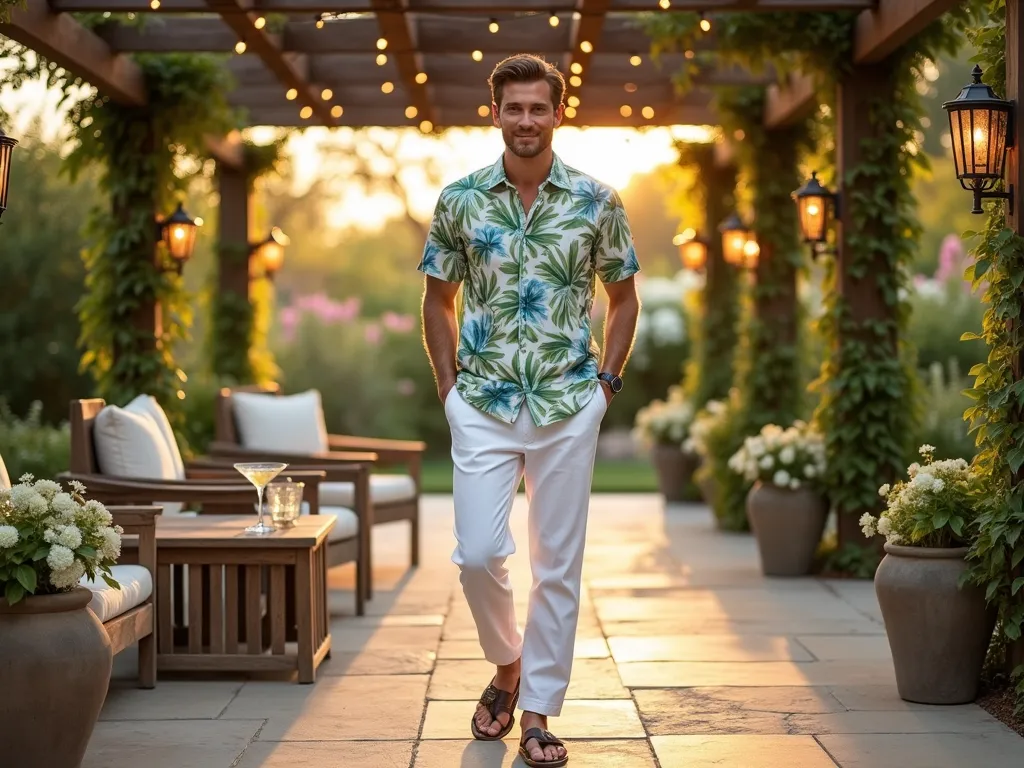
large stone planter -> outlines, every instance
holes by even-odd
[[[684,451],[680,447],[673,445],[659,445],[654,446],[651,453],[652,462],[658,479],[659,490],[667,502],[676,502],[686,500],[686,490],[698,463],[698,458]]]
[[[899,696],[907,701],[929,704],[965,704],[976,699],[983,665],[994,627],[995,615],[986,605],[983,588],[967,585],[958,589],[958,580],[967,567],[965,560],[967,548],[934,548],[901,546],[885,543],[886,554],[876,571],[874,583],[892,654]]]
[[[803,576],[810,572],[824,529],[829,508],[827,501],[821,494],[805,488],[793,490],[756,482],[747,495],[746,504],[747,517],[757,542],[763,574],[767,576]]]
[[[103,626],[89,608],[91,590],[77,586],[72,592],[53,595],[30,596],[12,607],[0,598],[0,764],[28,768],[78,768],[82,761],[108,689],[112,665],[111,645]]]

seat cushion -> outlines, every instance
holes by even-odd
[[[2,457],[0,455],[0,490],[6,490],[11,488],[11,483],[10,478]]]
[[[375,505],[416,499],[416,483],[410,475],[370,474],[370,492],[371,502]],[[319,485],[320,501],[322,505],[333,506],[351,507],[355,505],[355,493],[354,484],[350,482],[326,482]]]
[[[239,442],[244,448],[287,453],[306,454],[324,452],[329,449],[327,432],[320,393],[316,389],[287,396],[241,392],[232,392],[231,401]]]
[[[359,527],[358,517],[353,510],[338,506],[321,506],[319,515],[334,515],[337,521],[327,536],[329,542],[341,541],[355,537],[358,533]],[[302,502],[301,514],[308,515],[309,511],[308,502]]]
[[[97,583],[92,583],[86,575],[80,581],[80,585],[89,588],[93,593],[89,606],[101,622],[106,622],[129,611],[149,598],[153,590],[152,575],[148,569],[139,565],[113,565],[111,569],[111,577],[121,585],[120,590],[108,586],[101,576],[97,575]]]
[[[160,433],[164,439],[174,470],[175,480],[185,480],[185,466],[173,430],[164,410],[152,396],[145,394],[141,394],[134,399],[124,408],[128,411],[148,415],[157,426]]]

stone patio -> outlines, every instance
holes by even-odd
[[[897,696],[889,651],[871,582],[761,577],[753,537],[717,532],[707,509],[698,505],[665,506],[654,495],[608,495],[594,497],[574,674],[562,715],[549,725],[569,743],[570,766],[792,768],[1001,768],[1024,764],[1024,740],[977,706],[937,707],[905,703]],[[117,659],[114,682],[83,766],[87,768],[331,768],[338,766],[449,768],[523,766],[516,756],[518,725],[503,743],[474,742],[467,731],[475,700],[491,673],[476,644],[475,631],[452,564],[451,498],[425,498],[423,564],[415,573],[407,571],[407,529],[401,525],[375,528],[376,594],[364,618],[352,616],[351,565],[332,570],[333,652],[311,687],[280,679],[187,679],[162,676],[155,691],[133,689],[131,653]],[[509,560],[523,621],[530,579],[525,532],[525,498],[519,497],[512,520],[520,550]]]

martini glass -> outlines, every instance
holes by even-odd
[[[254,525],[244,529],[246,533],[261,535],[273,533],[276,529],[272,526],[264,524],[263,509],[263,492],[267,484],[289,465],[284,463],[274,462],[235,463],[233,467],[244,476],[256,487],[258,495],[258,522]]]

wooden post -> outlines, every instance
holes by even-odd
[[[248,258],[240,257],[248,248],[250,202],[246,169],[236,169],[218,165],[217,173],[219,196],[219,290],[226,293],[234,293],[248,301],[250,280]]]
[[[838,323],[839,349],[832,351],[837,355],[840,370],[855,362],[844,359],[843,351],[849,343],[861,344],[861,353],[877,358],[898,359],[898,334],[894,325],[884,337],[872,328],[872,321],[892,320],[897,308],[887,305],[879,277],[891,271],[884,254],[855,253],[851,243],[859,236],[863,239],[865,229],[878,229],[880,238],[892,237],[894,233],[886,231],[887,223],[880,221],[862,222],[853,220],[848,204],[839,231],[839,251],[837,259],[837,291],[844,301],[847,312]],[[850,179],[848,172],[862,163],[862,141],[875,133],[870,121],[871,101],[880,92],[891,93],[894,73],[890,62],[858,66],[840,78],[837,96],[836,142],[838,177],[842,180],[844,200],[851,200],[859,194],[869,197],[877,194],[870,174]],[[867,543],[857,523],[862,512],[878,513],[878,509],[840,510],[838,517],[838,543],[841,548],[848,543],[863,545]],[[860,277],[855,273],[858,262],[866,267]],[[869,453],[874,447],[866,443],[862,449]],[[879,485],[888,479],[878,478]],[[891,200],[894,209],[897,201]]]
[[[1020,111],[1024,105],[1024,65],[1022,47],[1024,43],[1024,11],[1021,0],[1006,0],[1005,9],[1006,30],[1005,35],[1005,61],[1006,91],[1004,98],[1015,103],[1017,112],[1011,126],[1013,143],[1007,154],[1005,185],[1007,190],[1013,185],[1015,197],[1012,216],[1009,212],[1010,206],[1006,205],[1006,226],[1020,236],[1024,231],[1020,197],[1024,187],[1024,164],[1021,157],[1024,146],[1024,118]],[[1007,650],[1006,666],[1008,672],[1024,663],[1024,639],[1010,644]],[[1015,362],[1013,374],[1016,381],[1024,380],[1024,353],[1021,353]],[[1024,467],[1014,477],[1014,485],[1024,482]],[[1024,575],[1024,567],[1019,565],[1012,576]],[[1024,592],[1018,593],[1017,600],[1024,599]],[[1024,414],[1017,413],[1017,418],[1024,421]]]

